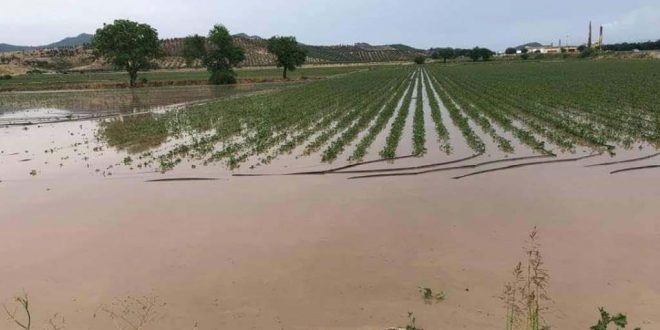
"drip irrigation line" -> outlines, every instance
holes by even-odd
[[[598,156],[603,153],[593,154],[586,156],[564,159],[544,161],[532,162],[528,163],[516,164],[498,168],[490,169],[474,172],[459,176],[453,177],[453,179],[461,179],[467,177],[493,172],[511,169],[524,167],[536,165],[541,165],[546,164],[568,162],[573,162],[582,160]]]
[[[626,172],[641,170],[657,168],[660,168],[660,164],[655,164],[657,165],[651,165],[636,167],[620,169],[621,170],[617,170],[610,172],[610,174],[614,174]]]
[[[172,182],[193,181],[217,181],[221,179],[217,178],[167,178],[165,179],[160,179],[146,180],[145,182],[153,183],[156,182]]]
[[[417,157],[413,155],[409,155],[407,156],[403,156],[385,159],[381,159],[351,164],[348,165],[321,171],[297,172],[292,173],[276,174],[234,174],[231,176],[244,177],[272,176],[286,176],[309,175],[322,175],[327,174],[334,173],[338,171],[365,165],[383,162],[392,161],[410,158]]]
[[[655,157],[660,156],[660,152],[654,154],[643,157],[630,159],[626,160],[609,162],[602,163],[589,165],[588,165],[584,167],[589,167],[606,166],[619,164],[635,162],[650,159]]]
[[[543,158],[550,158],[556,156],[546,155],[538,155],[536,156],[530,156],[522,157],[510,158],[488,161],[480,163],[458,166],[433,169],[423,171],[413,172],[382,174],[367,175],[361,176],[350,177],[347,179],[358,179],[371,178],[401,176],[412,176],[419,175],[436,172],[440,172],[453,170],[464,169],[470,169],[493,164],[506,162],[510,162],[524,160]]]

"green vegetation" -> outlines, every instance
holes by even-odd
[[[114,65],[119,68],[123,68],[128,72],[130,81],[130,86],[133,87],[137,79],[138,71],[149,69],[151,61],[163,55],[157,31],[149,25],[126,20],[115,20],[113,24],[106,24],[101,28],[97,30],[92,43],[95,53]]]
[[[657,61],[623,60],[619,61],[572,61],[560,63],[519,63],[507,65],[481,65],[435,66],[432,71],[453,98],[464,104],[473,104],[481,113],[513,133],[521,142],[539,150],[544,146],[534,136],[543,137],[561,149],[572,150],[579,144],[599,150],[612,150],[614,143],[626,147],[643,142],[657,145],[660,141],[660,131],[658,127],[658,115],[660,108],[656,95],[660,94],[660,86],[655,82],[660,72],[660,65]]]
[[[422,55],[419,55],[414,58],[414,63],[418,64],[419,65],[424,64],[426,61],[426,57]]]
[[[445,154],[453,151],[449,140],[451,127],[457,129],[473,153],[495,152],[512,153],[525,148],[541,155],[552,155],[557,151],[574,151],[578,146],[612,153],[617,146],[626,148],[643,144],[657,145],[660,141],[658,126],[658,86],[652,82],[659,69],[656,61],[574,61],[564,63],[465,64],[461,65],[387,66],[360,69],[325,80],[282,86],[266,92],[218,100],[177,111],[106,122],[99,133],[113,146],[135,152],[154,152],[135,162],[159,165],[161,170],[168,170],[184,160],[205,164],[221,161],[231,168],[236,168],[249,159],[257,161],[253,165],[267,164],[281,155],[298,152],[297,156],[319,155],[322,162],[333,162],[342,157],[349,145],[356,144],[345,160],[359,161],[365,158],[379,135],[383,144],[376,146],[382,159],[392,159],[398,156],[396,152],[404,133],[411,134],[412,154],[421,157],[427,150],[427,142],[435,143]],[[432,119],[438,141],[427,141],[426,114]],[[424,113],[424,102],[429,104],[428,114]],[[486,145],[484,137],[493,141]]]
[[[420,74],[417,83],[417,92],[415,102],[416,106],[413,118],[413,155],[419,157],[423,155],[427,150],[425,147],[426,138],[425,136],[426,132],[424,122],[423,97],[423,92],[422,94],[423,86],[423,74]]]
[[[438,138],[439,149],[443,151],[449,155],[452,149],[449,143],[449,134],[447,129],[443,122],[442,116],[439,105],[438,100],[434,91],[431,86],[431,82],[429,78],[428,73],[425,73],[424,85],[426,86],[426,91],[431,109],[431,116],[434,122]]]
[[[620,313],[613,316],[608,313],[604,308],[599,308],[600,315],[601,317],[598,321],[596,325],[589,328],[592,330],[608,330],[608,326],[611,324],[616,326],[616,330],[622,330],[627,326],[628,322],[626,315]],[[635,330],[641,330],[641,328],[635,328]]]
[[[386,140],[385,148],[380,153],[381,158],[390,159],[396,157],[396,150],[400,141],[408,115],[413,93],[415,88],[415,84],[411,84],[394,121],[391,126],[389,133]],[[415,75],[416,80],[419,74],[419,70]]]
[[[291,36],[287,37],[283,37],[275,36],[268,40],[268,51],[276,56],[276,65],[283,68],[283,79],[287,79],[287,72],[297,70],[295,69],[305,63],[307,55],[307,51],[298,45],[296,38]]]
[[[17,91],[32,90],[92,88],[96,86],[114,87],[120,85],[125,79],[125,74],[116,72],[103,72],[101,73],[39,74],[14,76],[12,80],[0,80],[0,90]],[[208,80],[208,72],[200,70],[182,71],[156,71],[142,72],[138,74],[138,81],[144,78],[153,84],[175,82],[173,83],[202,82]],[[348,73],[369,68],[368,66],[322,66],[318,67],[303,67],[288,75],[290,79],[319,78]],[[275,81],[281,77],[281,69],[267,68],[247,68],[234,70],[239,82],[266,81]]]
[[[442,291],[441,291],[434,293],[432,289],[427,287],[418,287],[419,291],[425,303],[430,305],[431,304],[441,302],[445,300],[446,298],[446,294]]]
[[[233,39],[226,28],[221,25],[215,25],[210,31],[207,39],[210,47],[205,53],[203,60],[204,65],[211,74],[209,81],[213,84],[231,84],[236,83],[236,75],[232,68],[237,65],[245,59],[245,55],[244,50],[233,43]]]
[[[188,67],[191,67],[196,60],[200,60],[207,56],[206,45],[206,38],[203,37],[196,34],[185,38],[182,52],[182,56],[184,59]]]

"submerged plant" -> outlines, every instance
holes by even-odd
[[[513,272],[514,279],[505,285],[504,293],[500,298],[504,303],[507,310],[506,330],[519,329],[524,325],[524,330],[535,330],[550,329],[544,322],[542,314],[547,308],[543,303],[550,300],[546,290],[550,277],[547,270],[543,266],[543,260],[540,251],[540,245],[538,241],[538,232],[535,226],[529,236],[528,244],[524,250],[526,257],[524,263],[518,263]]]
[[[22,296],[15,296],[14,301],[18,306],[11,312],[3,303],[3,308],[9,320],[14,322],[18,326],[22,329],[27,330],[31,330],[31,317],[30,308],[28,294],[24,292]],[[25,319],[21,320],[17,315],[16,316],[18,307],[20,307],[24,311],[25,315]]]
[[[602,306],[599,310],[601,318],[598,321],[596,325],[589,328],[592,330],[608,330],[608,325],[613,324],[616,328],[618,330],[624,329],[628,323],[626,315],[620,313],[613,316],[608,313]],[[641,328],[635,328],[635,330],[641,330]]]
[[[445,300],[446,298],[446,294],[442,291],[441,291],[434,293],[432,289],[431,288],[423,287],[419,287],[419,291],[423,299],[426,304],[432,304],[435,302],[440,302]]]
[[[413,313],[414,312],[408,312],[408,320],[409,318],[408,326],[407,324],[405,330],[424,330],[421,328],[417,328],[416,323],[416,319]]]

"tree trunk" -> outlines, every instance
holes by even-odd
[[[447,62],[447,58],[443,58],[443,63],[446,63]]]
[[[137,70],[129,69],[130,87],[132,88],[136,86],[137,77],[138,73]]]
[[[284,65],[283,74],[283,79],[287,79],[287,72],[288,68],[285,66]]]

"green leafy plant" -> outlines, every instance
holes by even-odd
[[[627,316],[621,313],[614,315],[610,315],[602,306],[599,310],[601,318],[598,321],[596,325],[589,328],[592,330],[608,330],[608,326],[611,324],[615,326],[617,330],[621,330],[625,328],[628,323]],[[641,328],[635,328],[635,330],[641,330]]]
[[[435,292],[430,288],[426,287],[418,287],[420,295],[421,293],[422,298],[426,304],[431,304],[444,301],[446,299],[446,295],[443,291]]]

